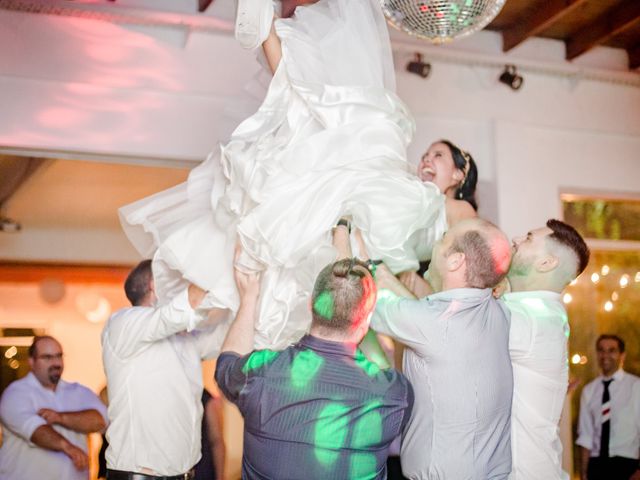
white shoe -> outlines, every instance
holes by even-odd
[[[248,49],[254,49],[263,43],[268,36],[270,31],[274,14],[274,9],[272,0],[238,0],[235,28],[235,37],[243,48]]]

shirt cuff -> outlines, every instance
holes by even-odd
[[[188,288],[186,288],[174,298],[172,302],[174,308],[179,311],[186,312],[189,317],[187,321],[187,325],[186,329],[188,333],[195,329],[198,321],[196,314],[194,310],[191,306],[189,300],[188,292]]]
[[[30,446],[37,446],[30,440],[33,434],[40,426],[47,425],[47,421],[43,418],[37,415],[33,415],[28,419],[24,422],[23,429],[24,434],[26,439]]]
[[[576,441],[575,444],[591,451],[593,442],[592,441],[591,437],[588,437],[583,435],[578,437]]]

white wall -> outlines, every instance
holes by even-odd
[[[525,74],[525,83],[521,90],[513,91],[497,81],[500,68],[455,65],[433,62],[432,75],[426,80],[403,71],[398,71],[398,91],[417,118],[418,132],[409,151],[409,158],[415,162],[421,153],[434,140],[445,136],[472,153],[478,164],[483,190],[480,197],[481,213],[498,222],[509,235],[516,235],[561,214],[558,191],[573,189],[636,193],[640,191],[640,160],[637,153],[640,146],[640,88],[636,87],[532,73]]]
[[[0,145],[48,150],[99,152],[121,155],[201,161],[221,137],[226,137],[238,121],[257,105],[256,94],[259,98],[263,93],[249,94],[244,90],[259,69],[252,54],[239,48],[230,36],[199,32],[189,34],[175,29],[155,27],[141,31],[103,21],[1,11],[0,16],[0,44],[6,46],[0,58],[0,102],[3,106],[3,114],[0,118]]]

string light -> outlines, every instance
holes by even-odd
[[[611,296],[611,300],[613,301],[617,301],[619,299],[619,295],[617,291],[614,291]]]
[[[575,279],[571,281],[569,285],[572,286],[576,285],[578,282],[578,278],[575,278]]]
[[[640,272],[636,272],[634,280],[636,281],[634,282],[640,282]]]
[[[566,305],[567,304],[571,303],[572,299],[572,295],[569,293],[565,293],[563,297],[563,301]]]
[[[604,305],[604,310],[608,312],[612,311],[613,307],[613,303],[610,301],[606,301]]]
[[[10,359],[13,357],[17,354],[17,350],[16,346],[12,346],[4,353],[5,358]]]
[[[603,265],[601,269],[601,272],[602,276],[607,276],[610,271],[610,267],[607,265]]]
[[[571,358],[571,363],[574,364],[579,364],[581,359],[581,355],[579,354],[574,354]]]
[[[600,275],[598,273],[594,272],[591,276],[591,280],[594,284],[598,283],[600,279]]]
[[[628,274],[623,274],[620,278],[620,279],[619,283],[621,288],[625,288],[628,285],[630,278]]]

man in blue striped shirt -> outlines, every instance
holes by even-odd
[[[240,308],[225,340],[217,364],[215,378],[226,397],[237,405],[245,420],[242,479],[386,479],[386,460],[391,442],[403,429],[409,418],[413,402],[412,388],[405,376],[393,370],[382,370],[364,357],[357,347],[367,331],[376,296],[376,286],[365,263],[351,258],[338,261],[325,267],[317,277],[312,296],[312,320],[310,332],[296,344],[281,351],[257,350],[252,352],[254,323],[259,292],[259,280],[256,274],[235,273],[241,300]]]

